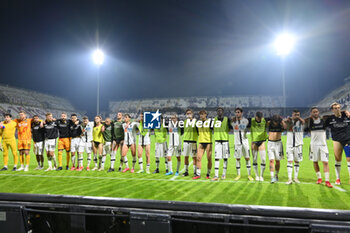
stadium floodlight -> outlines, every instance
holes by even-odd
[[[285,32],[280,34],[275,38],[274,45],[277,55],[281,57],[282,65],[282,76],[283,96],[283,115],[286,116],[286,93],[285,74],[285,59],[284,59],[293,49],[295,45],[296,41],[296,40],[295,36],[287,32]]]
[[[102,50],[98,49],[97,49],[92,53],[92,57],[94,64],[98,66],[97,75],[97,110],[96,112],[98,116],[99,114],[99,103],[100,83],[100,66],[103,64],[104,60],[104,54]]]
[[[98,65],[99,66],[103,64],[104,60],[104,54],[102,50],[98,49],[97,49],[93,52],[92,57],[94,64]]]
[[[275,38],[274,45],[277,55],[280,56],[285,56],[289,54],[292,50],[295,44],[296,40],[294,36],[292,34],[288,33],[283,33],[279,35]]]

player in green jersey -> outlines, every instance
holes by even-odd
[[[198,130],[195,125],[196,121],[197,120],[193,118],[193,112],[191,109],[187,109],[186,112],[186,118],[187,118],[184,123],[184,128],[181,128],[183,140],[183,155],[185,156],[185,160],[184,164],[185,170],[183,176],[187,176],[189,175],[188,171],[189,163],[189,156],[191,155],[193,162],[193,170],[195,174],[196,170],[196,166],[197,146],[198,134]]]
[[[208,126],[210,126],[210,120],[208,124],[207,113],[204,109],[199,112],[200,118],[200,122],[201,120],[202,124],[200,128],[197,124],[199,134],[198,139],[199,145],[197,154],[196,173],[193,179],[200,179],[201,175],[201,163],[202,157],[206,151],[206,153],[208,162],[207,167],[207,174],[206,178],[209,179],[212,166],[212,157],[211,159],[212,151],[212,128]]]
[[[229,138],[229,133],[233,128],[230,121],[228,117],[224,116],[224,110],[222,107],[218,107],[217,110],[217,117],[215,117],[215,122],[220,121],[222,126],[218,127],[214,127],[215,153],[215,175],[213,179],[212,180],[217,182],[219,175],[220,160],[223,159],[223,173],[221,179],[226,179],[226,173],[227,169],[228,159],[230,157]]]
[[[114,166],[116,159],[116,155],[119,148],[120,148],[120,165],[118,171],[121,171],[122,169],[123,162],[122,157],[122,150],[124,139],[124,133],[123,126],[122,126],[124,122],[123,119],[123,114],[120,112],[118,112],[115,121],[112,121],[113,131],[113,139],[111,157],[111,161],[110,170],[109,168],[108,172],[113,172],[114,170]]]
[[[113,127],[111,119],[108,117],[107,117],[104,122],[102,128],[102,132],[104,140],[103,148],[102,161],[100,171],[104,170],[104,167],[107,154],[111,154],[111,153],[113,137],[112,131],[113,133]]]
[[[167,139],[166,141],[167,135],[167,129],[163,127],[163,124],[161,124],[161,128],[159,129],[154,129],[155,143],[156,141],[155,148],[156,167],[156,170],[152,173],[159,173],[159,169],[160,157],[161,157],[165,158],[165,161],[166,173],[168,173],[168,165],[166,157],[167,153]],[[163,119],[161,116],[161,121],[162,123]]]
[[[259,181],[264,181],[263,174],[265,169],[266,163],[266,155],[265,142],[267,138],[267,134],[266,129],[268,120],[263,117],[263,113],[261,112],[256,112],[256,116],[254,118],[250,118],[248,128],[250,128],[252,145],[251,145],[253,157],[253,166],[256,176],[256,180]],[[260,175],[259,177],[258,168],[258,163],[257,165],[258,157],[258,152],[260,154],[261,164],[261,168]]]

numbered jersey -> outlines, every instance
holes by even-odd
[[[124,135],[124,142],[127,146],[128,145],[136,144],[136,131],[138,124],[137,122],[131,122],[127,123],[123,123]]]
[[[249,123],[249,120],[245,118],[240,119],[242,120],[237,120],[234,122],[232,124],[234,132],[234,144],[237,145],[248,144],[248,139],[249,138],[245,137],[245,130],[246,130]]]

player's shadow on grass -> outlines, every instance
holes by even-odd
[[[318,190],[319,195],[318,199],[318,203],[320,206],[320,208],[337,209],[349,209],[350,198],[349,194],[345,193],[344,193],[347,197],[349,199],[345,200],[348,202],[344,202],[344,197],[341,196],[339,191],[332,188],[333,189],[328,188],[321,184],[322,185],[318,185]],[[336,202],[332,201],[326,201],[328,200],[332,200],[334,199],[338,200]]]
[[[281,188],[280,184],[275,183],[277,184],[265,184],[260,187],[257,187],[256,192],[252,195],[251,199],[255,200],[256,204],[263,205],[274,205],[274,206],[278,205],[278,206],[283,204],[283,201],[284,197],[281,193]]]
[[[149,198],[155,199],[170,200],[179,200],[188,201],[181,198],[183,197],[178,194],[180,194],[179,190],[183,190],[181,191],[184,192],[184,187],[188,187],[186,186],[188,185],[181,182],[172,181],[168,180],[170,181],[162,181],[162,185],[160,186],[159,185],[159,181],[152,181],[154,187],[159,187],[161,188],[157,188],[153,189],[153,191],[154,195],[150,196]],[[192,187],[188,189],[193,196],[193,191],[199,189],[197,186],[194,190],[192,185]],[[139,193],[146,191],[141,188],[140,186],[141,191],[140,189]],[[147,196],[149,196],[149,188],[147,191]],[[144,182],[143,185],[147,185]]]
[[[214,196],[210,199],[210,202],[217,202],[221,200],[220,202],[231,203],[235,204],[240,203],[244,203],[246,194],[247,194],[246,190],[248,189],[248,185],[245,183],[240,183],[236,182],[238,183],[214,183],[220,185],[224,185],[224,188]]]
[[[290,206],[295,207],[293,206],[302,207],[309,207],[310,205],[309,196],[305,195],[302,188],[303,186],[303,184],[296,184],[292,183],[294,184],[288,185],[288,189],[287,196],[288,194],[287,202],[287,206]]]

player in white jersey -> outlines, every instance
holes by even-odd
[[[310,158],[313,162],[317,178],[317,184],[322,184],[322,178],[318,162],[322,160],[325,176],[325,185],[330,188],[333,187],[329,181],[329,163],[328,165],[329,155],[326,138],[325,122],[319,115],[319,111],[317,107],[313,107],[311,110],[311,114],[309,118],[305,119],[305,126],[307,130],[311,132],[310,153]]]
[[[139,137],[138,144],[138,148],[137,153],[138,151],[138,157],[140,169],[138,172],[138,173],[142,173],[144,172],[143,167],[143,161],[142,157],[143,151],[145,148],[146,160],[147,164],[146,169],[146,173],[149,174],[150,174],[150,146],[151,142],[150,137],[150,130],[148,129],[144,129],[143,125],[144,121],[143,117],[143,113],[141,113],[140,116],[140,122],[138,127],[140,132]]]
[[[130,170],[129,167],[127,158],[127,154],[130,148],[133,159],[131,173],[134,173],[135,169],[136,159],[136,131],[138,126],[138,122],[131,122],[131,118],[129,114],[125,114],[125,122],[123,123],[124,135],[124,143],[122,149],[122,156],[124,163],[126,167],[122,172],[125,173],[125,172]]]
[[[80,153],[84,153],[84,150],[87,154],[87,165],[86,170],[89,171],[90,171],[91,156],[92,150],[93,132],[94,122],[89,122],[89,120],[87,116],[86,116],[84,117],[83,118],[83,123],[81,124],[82,130],[81,140],[80,143],[78,151]]]
[[[165,175],[171,175],[173,174],[172,163],[172,156],[176,156],[177,158],[177,169],[175,175],[176,176],[180,175],[179,174],[179,170],[181,165],[181,145],[180,136],[181,130],[179,126],[179,122],[177,116],[173,115],[170,122],[168,126],[169,136],[169,147],[167,153],[168,167],[168,171]]]
[[[305,121],[300,117],[300,110],[293,110],[292,116],[287,119],[283,120],[284,127],[287,129],[287,136],[286,151],[288,163],[287,164],[288,182],[287,180],[286,184],[292,184],[293,182],[300,183],[298,179],[299,168],[299,164],[303,159],[303,143],[304,125]],[[294,160],[294,178],[292,181],[293,165]]]
[[[243,109],[239,107],[235,109],[235,117],[233,117],[232,122],[233,129],[234,133],[234,146],[235,150],[234,155],[236,159],[236,164],[237,176],[234,180],[238,181],[241,177],[241,174],[240,169],[241,163],[240,161],[242,157],[243,156],[246,161],[246,166],[248,174],[248,178],[249,182],[254,180],[252,176],[251,175],[251,171],[250,152],[249,141],[246,135],[247,131],[247,127],[249,123],[249,120],[243,117]]]

